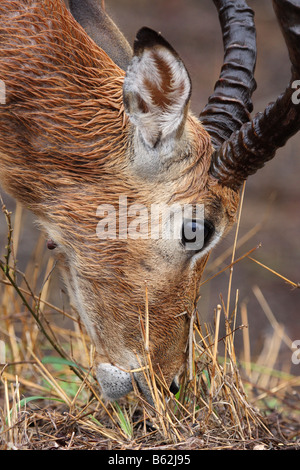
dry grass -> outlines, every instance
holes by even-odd
[[[175,397],[168,391],[162,376],[155,376],[147,350],[147,321],[144,326],[147,366],[144,371],[152,390],[155,408],[146,403],[137,391],[116,403],[104,403],[100,397],[93,369],[93,348],[76,313],[69,309],[65,311],[48,302],[48,285],[53,266],[51,259],[43,272],[39,272],[33,262],[23,274],[19,272],[15,263],[15,258],[21,226],[21,210],[17,209],[12,233],[11,217],[3,205],[1,224],[5,219],[9,230],[6,247],[1,246],[0,271],[0,449],[143,449],[183,450],[206,449],[300,449],[300,435],[299,378],[281,370],[273,370],[281,342],[291,343],[272,314],[259,288],[255,287],[255,294],[273,326],[273,336],[265,346],[259,358],[254,361],[251,357],[251,346],[247,326],[247,310],[244,304],[239,306],[238,293],[233,293],[231,288],[232,266],[251,254],[253,250],[236,260],[235,253],[238,242],[238,229],[232,253],[227,300],[216,306],[213,325],[201,324],[197,312],[192,316],[189,343],[190,347],[189,364],[179,392]],[[242,330],[244,345],[243,358],[237,357],[234,340],[238,330]],[[220,337],[220,326],[225,323],[226,337]],[[234,309],[230,310],[230,297],[234,297]],[[241,312],[242,324],[238,323],[237,310]],[[43,278],[39,289],[37,278]],[[214,265],[214,272],[218,273],[218,266]]]

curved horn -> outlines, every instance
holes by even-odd
[[[222,30],[224,49],[224,61],[219,79],[215,86],[214,92],[210,97],[208,103],[200,115],[200,119],[211,136],[212,142],[215,148],[220,147],[224,141],[228,139],[232,133],[240,128],[242,124],[249,121],[251,112],[253,108],[251,98],[253,92],[256,88],[256,83],[253,77],[256,61],[256,34],[254,22],[254,13],[247,5],[245,1],[219,0],[213,0],[219,12],[219,19]]]
[[[292,66],[292,74],[290,83],[286,89],[275,102],[269,105],[264,112],[256,114],[251,122],[245,124],[236,132],[213,154],[210,172],[219,182],[236,190],[240,187],[245,179],[262,167],[266,162],[274,157],[277,149],[285,144],[288,139],[300,129],[300,105],[293,97],[295,90],[293,82],[300,79],[300,0],[273,0],[274,9],[287,45]]]

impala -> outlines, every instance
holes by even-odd
[[[233,225],[238,208],[240,188],[247,177],[261,168],[300,127],[300,108],[293,96],[296,88],[291,85],[300,78],[300,0],[274,0],[274,7],[285,38],[292,66],[291,81],[284,92],[262,112],[250,117],[252,110],[251,96],[255,88],[254,71],[256,59],[256,45],[253,13],[245,1],[215,0],[222,29],[225,55],[220,77],[207,104],[198,117],[190,112],[191,80],[182,60],[162,35],[143,27],[137,34],[133,50],[103,9],[101,0],[0,0],[0,78],[5,87],[5,99],[0,102],[0,181],[4,189],[33,212],[49,238],[48,247],[54,250],[72,302],[77,309],[95,346],[97,357],[97,378],[106,399],[116,399],[132,391],[134,381],[147,400],[151,402],[151,391],[143,374],[145,339],[141,325],[148,311],[148,348],[154,370],[163,374],[168,386],[175,391],[186,362],[189,325],[198,297],[200,279],[211,250]],[[147,236],[148,217],[154,204],[163,207],[158,222],[167,208],[174,204],[192,207],[189,217],[183,213],[171,231],[176,236],[164,237],[165,225],[161,225],[161,236]],[[126,231],[137,215],[140,207],[139,222],[133,237]],[[115,229],[115,236],[104,235],[99,228],[111,224]],[[121,229],[121,211],[126,212],[127,224]],[[197,206],[203,207],[202,216],[197,216]],[[193,244],[198,234],[201,243]],[[127,211],[134,204],[137,211]]]

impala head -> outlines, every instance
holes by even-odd
[[[216,1],[224,36],[225,57],[220,79],[199,119],[190,113],[191,81],[182,60],[162,36],[147,28],[140,30],[135,41],[133,53],[116,27],[107,17],[96,0],[66,1],[69,10],[58,0],[39,2],[24,0],[4,1],[0,4],[0,77],[6,86],[6,103],[0,107],[0,178],[4,188],[35,213],[51,240],[49,247],[54,248],[73,304],[77,308],[97,351],[97,374],[103,393],[107,398],[116,399],[132,390],[133,379],[150,402],[151,396],[142,372],[135,371],[144,365],[145,340],[148,345],[154,370],[162,372],[167,383],[175,385],[186,361],[189,322],[198,298],[199,281],[211,249],[233,225],[239,199],[239,189],[245,179],[263,165],[299,126],[299,110],[291,101],[291,87],[272,105],[250,122],[251,95],[255,87],[253,76],[256,56],[253,14],[244,1],[237,6],[228,0]],[[276,0],[275,5],[280,15],[293,66],[293,81],[299,66],[299,44],[292,24],[300,15],[291,1]]]

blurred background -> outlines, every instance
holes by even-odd
[[[239,240],[247,239],[237,250],[236,259],[261,243],[261,247],[252,254],[255,259],[296,283],[300,282],[299,264],[300,260],[300,215],[299,211],[300,193],[300,133],[289,141],[285,148],[278,151],[276,158],[257,174],[249,178],[247,184],[239,234]],[[132,45],[138,28],[148,26],[161,32],[179,53],[190,73],[193,85],[192,109],[197,115],[204,107],[218,77],[222,63],[223,49],[218,16],[212,0],[106,0],[106,8]],[[232,283],[230,312],[234,309],[238,288],[238,303],[237,326],[243,323],[241,312],[246,313],[251,342],[251,356],[256,357],[274,346],[274,326],[282,325],[286,334],[292,340],[300,340],[300,291],[264,268],[246,258],[234,266]],[[261,111],[282,92],[289,81],[290,67],[287,51],[273,12],[271,0],[249,0],[249,4],[255,11],[257,31],[258,57],[256,72],[258,87],[253,97],[255,112]],[[202,286],[199,311],[203,321],[213,322],[214,310],[223,297],[226,304],[229,278],[228,270]],[[17,256],[20,270],[25,270],[39,236],[33,217],[26,210],[22,216],[22,227]],[[206,280],[230,263],[235,230],[215,249],[202,280]],[[281,348],[277,357],[278,367],[283,366],[299,376],[300,366],[291,363],[291,351],[284,341],[275,341],[275,347]],[[51,279],[53,303],[59,304],[67,302],[59,277],[54,274]],[[0,214],[0,253],[3,254],[7,232],[4,216]],[[36,262],[47,265],[50,254],[43,243]],[[14,201],[1,191],[2,196],[9,210],[14,210]],[[241,330],[236,335],[236,346],[242,350],[244,344]],[[225,258],[226,250],[230,250]]]

